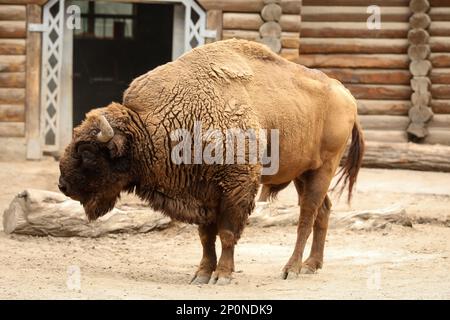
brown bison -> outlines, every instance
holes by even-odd
[[[176,220],[198,224],[203,255],[192,283],[228,283],[234,270],[234,248],[255,205],[255,196],[261,183],[273,195],[294,180],[301,206],[295,250],[283,270],[283,277],[313,272],[322,267],[324,246],[331,204],[327,192],[351,136],[352,141],[341,177],[349,187],[349,199],[361,164],[364,146],[361,129],[358,123],[356,102],[347,89],[339,82],[323,74],[288,61],[271,52],[266,46],[242,40],[228,40],[206,45],[193,50],[175,61],[159,67],[135,79],[125,93],[122,104],[115,103],[90,111],[81,125],[74,130],[73,140],[60,161],[60,190],[68,196],[81,202],[89,219],[94,220],[110,211],[123,191],[134,192],[154,209],[161,211]],[[201,121],[204,129],[225,130],[229,128],[279,130],[279,168],[275,175],[262,175],[263,166],[261,162],[228,164],[212,163],[174,163],[171,154],[174,147],[173,132],[182,128],[192,133],[195,121]],[[303,262],[303,252],[310,232],[314,231],[310,257]],[[217,262],[215,243],[217,234],[221,240],[222,254]]]

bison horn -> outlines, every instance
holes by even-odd
[[[100,119],[100,131],[97,135],[97,137],[98,141],[103,142],[107,142],[111,140],[113,138],[114,134],[113,128],[111,126],[106,118],[102,115],[99,119]]]

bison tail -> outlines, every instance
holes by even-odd
[[[351,143],[346,159],[338,173],[339,177],[333,189],[334,190],[342,181],[341,187],[339,190],[339,196],[348,184],[348,196],[347,200],[350,204],[353,188],[356,181],[361,166],[364,153],[365,145],[362,129],[358,121],[356,121],[352,130],[352,138]]]

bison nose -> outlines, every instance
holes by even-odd
[[[67,195],[68,189],[67,183],[65,181],[61,176],[59,179],[59,182],[58,187],[60,191],[66,195]]]

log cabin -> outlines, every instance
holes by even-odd
[[[196,46],[223,39],[240,38],[261,42],[288,60],[320,70],[344,83],[358,100],[358,109],[368,145],[366,165],[377,167],[392,167],[450,171],[450,165],[444,160],[450,157],[450,0],[105,0],[99,1],[77,0],[0,0],[0,149],[0,159],[39,159],[45,154],[59,155],[70,140],[73,127],[79,124],[88,110],[121,99],[121,94],[133,78],[157,66],[170,61]],[[380,26],[370,27],[370,23],[377,20]]]

